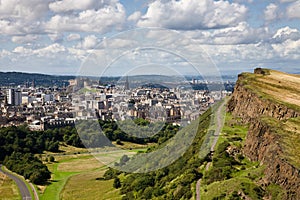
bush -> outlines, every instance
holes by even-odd
[[[115,177],[113,185],[113,187],[117,189],[121,187],[121,183],[119,178],[117,177]]]
[[[54,162],[55,160],[54,156],[50,156],[49,159],[50,162]]]
[[[116,176],[116,171],[114,169],[110,168],[104,173],[103,177],[105,180],[109,180],[115,178]]]
[[[29,179],[31,181],[35,184],[42,184],[46,182],[47,180],[51,178],[51,174],[46,165],[45,165],[37,158],[32,154],[30,153],[23,154],[15,152],[13,152],[11,156],[7,156],[4,162],[7,168],[23,176],[24,176],[25,179]]]
[[[120,139],[117,139],[116,142],[116,144],[120,145],[124,145],[123,144]]]

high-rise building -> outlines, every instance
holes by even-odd
[[[11,106],[15,105],[15,90],[13,89],[8,89],[7,92],[7,101],[8,105],[13,105]]]
[[[22,104],[22,92],[20,91],[15,91],[15,104],[13,105],[18,106]]]
[[[22,104],[22,95],[21,91],[18,91],[14,89],[8,89],[7,92],[7,101],[8,105],[14,106],[18,106]]]
[[[129,90],[130,88],[129,87],[129,83],[128,76],[126,76],[125,86],[125,90]]]

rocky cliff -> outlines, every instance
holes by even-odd
[[[275,183],[281,185],[287,192],[286,199],[300,199],[300,119],[300,93],[299,89],[300,80],[300,76],[283,73],[277,71],[262,69],[256,69],[254,74],[250,73],[246,73],[239,75],[235,90],[228,105],[228,109],[234,116],[239,118],[245,123],[249,123],[249,130],[243,151],[245,155],[254,161],[259,161],[266,166],[263,184]]]

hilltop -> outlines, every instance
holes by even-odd
[[[299,88],[300,82],[300,75],[293,74],[289,74],[282,72],[273,70],[265,69],[256,69],[254,73],[244,73],[239,75],[238,86],[244,85],[245,89],[249,89],[250,91],[254,93],[260,98],[267,100],[273,101],[273,102],[281,105],[285,105],[289,108],[294,109],[298,111],[300,110],[300,86]]]

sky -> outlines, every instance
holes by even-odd
[[[189,61],[202,56],[206,57],[196,61],[203,64],[204,68],[210,68],[210,64],[223,74],[235,74],[244,71],[252,71],[257,67],[264,67],[294,73],[300,73],[300,0],[274,0],[270,1],[246,0],[150,0],[67,0],[0,0],[0,71],[38,72],[39,73],[61,75],[75,75],[83,70],[90,74],[97,68],[86,69],[93,65],[90,58],[98,57],[93,64],[101,68],[111,66],[107,71],[112,75],[127,72],[140,66],[147,68],[168,65],[177,67],[175,71],[182,73],[193,74],[193,71],[185,67]]]

